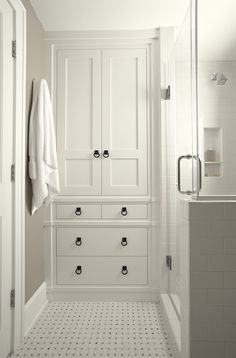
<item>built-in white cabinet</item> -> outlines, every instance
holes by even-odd
[[[147,151],[147,49],[120,48],[118,49],[64,49],[58,50],[56,115],[57,121],[57,137],[61,193],[63,195],[147,195],[148,164]]]
[[[45,228],[45,260],[49,299],[70,300],[127,299],[151,300],[158,290],[153,288],[153,274],[159,264],[154,257],[158,251],[155,246],[157,234],[152,238],[152,183],[153,164],[155,157],[151,152],[153,145],[152,139],[158,125],[153,126],[154,107],[152,100],[157,97],[154,87],[154,76],[152,69],[154,38],[141,38],[145,33],[135,40],[131,38],[96,39],[97,33],[91,33],[92,39],[83,40],[69,39],[52,40],[48,50],[51,65],[52,91],[56,132],[61,193],[55,198],[50,207],[50,219]],[[113,32],[114,37],[120,35]],[[130,33],[131,37],[136,34]]]

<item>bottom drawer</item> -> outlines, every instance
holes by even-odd
[[[78,257],[57,257],[57,284],[86,285],[105,285],[109,284],[114,285],[142,284],[147,284],[147,257]]]

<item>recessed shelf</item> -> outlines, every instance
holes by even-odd
[[[204,167],[205,177],[221,177],[223,174],[223,166],[222,133],[222,128],[218,127],[206,127],[208,128],[204,128]]]

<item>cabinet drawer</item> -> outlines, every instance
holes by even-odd
[[[147,284],[147,258],[143,257],[100,257],[57,257],[57,283],[60,284],[85,285],[98,285],[103,284],[116,285],[139,284]]]
[[[125,219],[127,220],[132,219],[147,219],[148,217],[148,209],[146,204],[122,204],[116,205],[118,204],[114,205],[102,205],[102,218],[105,219]]]
[[[101,205],[90,205],[92,204],[84,205],[79,205],[81,204],[75,205],[62,205],[58,204],[57,207],[56,211],[56,215],[58,219],[78,219],[76,220],[85,219],[101,219]]]
[[[57,255],[60,256],[147,256],[147,228],[57,228]]]

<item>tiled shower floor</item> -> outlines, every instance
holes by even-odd
[[[25,339],[22,345],[15,353],[12,357],[105,357],[157,357],[159,358],[174,357],[164,324],[159,305],[155,303],[143,302],[57,302],[48,304],[36,324]]]

